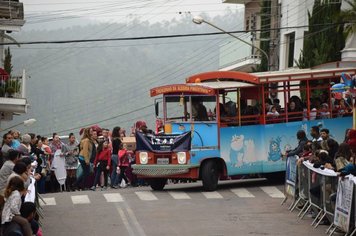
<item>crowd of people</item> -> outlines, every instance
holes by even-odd
[[[280,100],[276,98],[272,100],[273,99],[266,99],[265,104],[265,111],[268,120],[279,120],[283,119],[284,114],[287,110],[288,117],[288,121],[300,121],[304,120],[327,119],[333,117],[339,117],[350,116],[352,113],[351,101],[350,98],[339,98],[331,97],[331,102],[327,93],[323,93],[320,97],[314,97],[310,100],[309,105],[309,114],[307,114],[307,106],[306,102],[303,102],[300,97],[296,96],[291,96],[285,109],[280,104]]]
[[[123,140],[126,135],[125,130],[115,126],[112,131],[96,126],[80,129],[81,140],[77,141],[73,132],[68,135],[67,141],[62,140],[56,132],[49,138],[31,133],[20,135],[19,131],[13,130],[3,135],[0,155],[0,207],[2,211],[0,235],[36,235],[41,235],[36,214],[36,201],[31,202],[25,201],[25,196],[30,195],[28,188],[31,183],[35,184],[37,193],[64,191],[96,190],[99,188],[103,191],[110,187],[114,189],[123,188],[129,186],[146,185],[143,181],[137,179],[132,172],[131,166],[135,161],[133,150],[128,150]],[[66,172],[65,185],[61,185],[55,173],[60,166],[53,164],[57,154],[64,160],[64,167]],[[134,131],[147,132],[146,123],[140,122]]]
[[[355,156],[356,158],[356,130],[352,129],[346,130],[344,141],[340,144],[330,136],[330,131],[325,128],[320,130],[318,126],[312,126],[310,132],[312,140],[307,139],[305,131],[301,130],[297,132],[298,145],[295,149],[288,151],[285,155],[286,157],[295,155],[299,156],[298,162],[299,164],[308,159],[316,168],[326,168],[334,170],[342,175],[351,174],[356,175]]]
[[[309,141],[304,130],[299,130],[297,133],[298,144],[296,148],[285,153],[284,157],[298,156],[297,166],[301,166],[304,161],[308,161],[312,164],[314,168],[320,168],[321,170],[328,169],[333,170],[336,174],[342,178],[345,176],[350,174],[356,176],[356,129],[347,129],[345,132],[345,137],[342,143],[339,143],[330,136],[329,130],[325,128],[319,130],[319,126],[313,126],[310,130],[310,136],[313,138]],[[319,186],[309,189],[310,194],[319,199],[321,198],[320,186]],[[330,194],[330,199],[334,204],[335,208],[336,193]],[[330,224],[329,220],[326,218],[321,221],[321,224]],[[313,218],[316,215],[312,208],[310,214]],[[302,209],[304,205],[301,205],[297,208]],[[316,181],[313,178],[312,181]]]

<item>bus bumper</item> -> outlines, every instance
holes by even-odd
[[[188,178],[197,179],[198,177],[198,170],[199,164],[177,165],[142,165],[134,164],[136,165],[132,165],[134,175],[135,174],[139,176],[137,177],[156,178],[160,177],[171,178]]]

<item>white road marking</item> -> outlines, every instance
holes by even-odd
[[[236,189],[231,189],[231,191],[239,197],[242,198],[254,198],[255,196],[246,189],[244,188],[238,188]]]
[[[271,197],[274,198],[283,198],[285,197],[283,193],[277,188],[273,186],[269,187],[260,187],[263,191]]]
[[[175,199],[179,200],[186,199],[191,199],[189,195],[183,192],[175,192],[169,191],[168,193]]]
[[[142,200],[145,201],[149,201],[158,200],[156,196],[152,193],[147,191],[137,191],[139,192],[135,192],[138,197]]]
[[[44,202],[42,201],[40,201],[40,204],[41,206],[46,205],[56,205],[56,201],[54,197],[49,197],[51,198],[43,198]]]
[[[128,206],[127,205],[126,209],[131,220],[131,221],[134,225],[140,236],[146,236],[145,232],[144,231],[140,225],[134,213],[130,207]]]
[[[124,211],[119,207],[117,207],[117,210],[124,224],[126,229],[130,236],[135,236],[135,234],[132,229],[126,216],[125,215]]]
[[[123,202],[124,200],[120,193],[105,193],[107,194],[103,194],[103,195],[105,198],[107,202]]]
[[[219,199],[223,198],[222,195],[221,196],[218,192],[214,191],[216,192],[202,192],[204,196],[208,199]]]
[[[73,204],[90,204],[90,199],[89,201],[88,195],[78,195],[74,196],[71,196],[71,197]]]

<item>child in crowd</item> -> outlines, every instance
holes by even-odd
[[[13,221],[19,224],[22,229],[23,235],[27,236],[31,236],[32,232],[31,227],[28,221],[20,215],[20,210],[22,201],[20,197],[26,193],[26,191],[24,186],[24,182],[22,178],[17,176],[15,176],[10,179],[9,183],[6,188],[5,193],[5,199],[6,199],[4,207],[2,214],[2,225],[5,231],[12,221]]]
[[[321,106],[321,109],[319,115],[321,120],[322,119],[326,119],[330,118],[330,114],[329,110],[328,106],[329,107],[327,103],[323,103]]]
[[[120,171],[119,180],[118,184],[119,183],[121,187],[127,187],[127,185],[129,182],[126,176],[125,172],[128,167],[130,162],[129,157],[129,153],[128,153],[126,144],[121,144],[121,149],[120,149],[118,154],[119,160],[119,165]],[[125,182],[125,184],[121,185],[121,182],[123,178]]]
[[[22,217],[26,219],[30,223],[32,231],[33,234],[38,235],[39,228],[39,224],[38,223],[35,219],[36,213],[36,205],[32,202],[24,202],[21,207],[20,212]]]
[[[276,106],[273,105],[271,108],[271,110],[267,112],[267,116],[273,119],[274,119],[278,118],[279,114],[277,110]]]
[[[97,150],[97,154],[95,159],[94,161],[94,165],[96,168],[96,173],[93,185],[90,189],[94,191],[95,191],[97,185],[100,179],[101,174],[103,171],[104,175],[104,186],[101,186],[101,190],[103,190],[107,189],[108,181],[108,172],[110,168],[111,162],[111,148],[110,150],[108,141],[101,141],[98,146]]]
[[[312,157],[313,153],[312,152],[312,144],[307,142],[305,145],[304,144],[302,155],[301,153],[300,157],[297,162],[298,165],[301,165],[302,162],[308,160]]]

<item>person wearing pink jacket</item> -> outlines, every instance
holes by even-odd
[[[130,162],[128,153],[127,149],[126,144],[121,144],[121,148],[118,153],[118,161],[120,170],[119,179],[118,183],[121,183],[123,179],[125,182],[124,186],[120,184],[120,186],[124,188],[127,187],[127,186],[129,182],[125,174],[125,172],[128,167]]]

